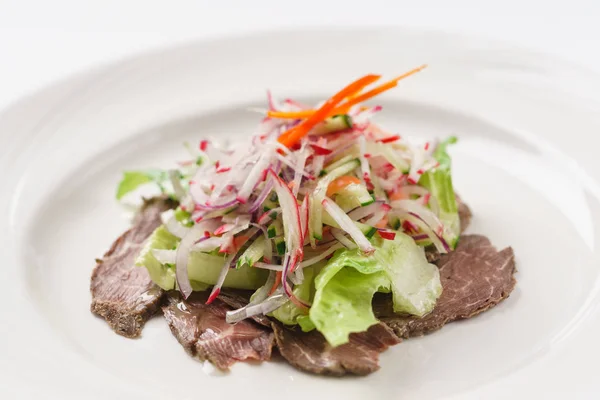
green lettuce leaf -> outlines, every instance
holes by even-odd
[[[409,236],[398,232],[394,240],[373,239],[373,243],[376,248],[374,255],[366,258],[358,249],[350,250],[338,250],[327,264],[315,278],[315,296],[309,313],[310,321],[305,318],[297,318],[303,330],[310,330],[313,325],[321,332],[333,347],[347,342],[350,333],[363,331],[377,322],[372,310],[372,297],[376,291],[392,292],[395,312],[412,314],[420,316],[427,314],[432,310],[442,290],[438,268],[427,262],[423,250]]]
[[[353,268],[343,268],[329,280],[322,290],[317,292],[314,303],[310,311],[310,319],[331,345],[336,346],[346,343],[351,332],[362,332],[378,322],[374,315],[371,304],[374,293],[382,289],[389,289],[390,281],[383,271],[368,274],[364,274]]]
[[[175,288],[175,270],[173,266],[162,264],[155,258],[152,252],[153,249],[170,250],[175,249],[179,242],[179,239],[168,231],[164,226],[160,226],[155,230],[147,240],[145,245],[136,260],[136,265],[145,267],[148,271],[151,278],[155,284],[165,290],[170,290]]]
[[[394,240],[378,240],[380,244],[372,257],[376,259],[379,265],[382,265],[391,283],[391,289],[393,300],[393,308],[396,313],[407,313],[421,317],[429,313],[435,306],[437,300],[441,294],[442,290],[439,271],[435,265],[428,263],[422,247],[418,246],[410,236],[397,232]]]
[[[452,248],[455,248],[460,234],[460,221],[458,213],[458,207],[452,182],[451,169],[451,159],[447,151],[448,145],[453,144],[457,142],[457,138],[452,136],[439,144],[434,153],[434,158],[439,162],[439,166],[423,174],[418,183],[428,189],[440,205],[440,220],[444,224],[445,230],[443,235],[445,240],[449,243]]]
[[[145,171],[126,171],[123,173],[123,177],[118,186],[116,196],[117,200],[119,200],[130,192],[134,191],[141,186],[153,182],[157,184],[163,193],[166,191],[163,185],[169,178],[168,174],[166,171],[155,169],[150,169]]]
[[[290,301],[288,301],[271,313],[273,317],[274,317],[284,324],[289,325],[294,325],[298,323],[298,317],[306,316],[306,312],[298,307]],[[302,283],[294,287],[293,292],[296,297],[306,302],[310,302],[315,293],[314,282],[315,268],[312,266],[304,268],[303,272],[304,274],[304,279]]]

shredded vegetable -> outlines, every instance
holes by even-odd
[[[376,258],[382,242],[414,241],[414,247],[432,245],[441,253],[451,251],[457,237],[454,199],[446,144],[454,142],[413,141],[374,123],[372,119],[382,110],[382,106],[369,106],[362,103],[398,85],[399,81],[424,69],[423,65],[375,87],[370,86],[380,79],[380,75],[368,74],[354,81],[323,102],[313,108],[291,99],[277,101],[269,91],[266,114],[255,133],[249,139],[228,145],[213,139],[204,139],[196,146],[188,146],[193,159],[179,161],[180,168],[163,173],[127,173],[118,190],[119,199],[144,184],[157,184],[179,202],[179,209],[162,215],[163,229],[172,236],[174,247],[159,247],[148,253],[154,263],[153,280],[161,270],[175,277],[178,288],[186,299],[193,291],[188,274],[189,259],[200,254],[217,259],[217,269],[212,282],[200,282],[212,287],[207,303],[214,301],[227,283],[229,271],[254,271],[263,277],[249,305],[227,313],[227,321],[232,323],[261,314],[269,314],[286,304],[285,309],[294,308],[294,315],[309,316],[312,299],[305,288],[319,278],[319,271],[335,255],[339,259],[341,252],[353,252],[366,259]]]

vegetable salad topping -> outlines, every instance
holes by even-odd
[[[146,184],[156,184],[179,202],[179,209],[163,214],[163,224],[149,239],[136,264],[147,268],[154,282],[165,290],[178,289],[186,299],[195,290],[211,290],[207,303],[214,301],[223,287],[256,290],[249,305],[227,313],[227,321],[233,323],[258,314],[267,314],[287,324],[299,324],[304,330],[319,329],[333,346],[346,343],[349,333],[365,330],[376,322],[371,307],[371,298],[376,291],[392,292],[395,311],[421,316],[430,312],[441,292],[438,269],[425,260],[423,247],[433,246],[442,254],[451,251],[457,243],[460,229],[447,146],[457,140],[453,137],[444,141],[412,142],[395,132],[390,132],[371,121],[383,107],[364,105],[366,101],[398,85],[399,81],[424,69],[425,64],[378,86],[381,75],[362,76],[314,108],[290,99],[278,101],[269,94],[267,110],[256,132],[247,140],[228,146],[206,140],[189,147],[191,159],[181,162],[179,168],[169,171],[126,172],[118,190],[118,199]]]

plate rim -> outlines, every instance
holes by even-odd
[[[316,27],[281,29],[270,29],[255,31],[249,34],[236,33],[231,35],[197,39],[171,46],[160,46],[114,60],[102,65],[82,69],[43,87],[35,90],[10,103],[0,111],[0,122],[6,116],[25,106],[49,95],[70,87],[74,89],[63,101],[68,102],[81,91],[81,84],[95,79],[105,73],[128,64],[134,61],[138,62],[169,52],[180,52],[191,47],[204,46],[208,44],[217,45],[232,41],[256,40],[275,33],[298,34],[309,31],[313,33],[324,32],[339,32],[340,28],[332,28],[325,26]],[[584,71],[587,76],[593,76],[595,80],[600,81],[600,73],[552,54],[542,52],[508,42],[493,39],[477,37],[475,42],[479,43],[483,41],[496,49],[507,48],[525,52],[533,55],[538,59],[559,64],[558,68],[565,68]],[[358,33],[390,33],[394,35],[404,35],[412,33],[431,35],[435,36],[443,34],[451,37],[452,41],[472,40],[474,36],[462,32],[450,33],[438,30],[391,27],[355,27],[349,26],[340,30]],[[64,102],[57,102],[54,108],[59,109],[64,106]],[[4,223],[5,213],[3,212],[0,222],[1,227]],[[4,204],[10,207],[13,200]],[[0,139],[2,134],[0,129]]]

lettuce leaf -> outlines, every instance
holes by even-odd
[[[289,325],[294,325],[298,323],[298,318],[306,316],[306,312],[298,307],[290,301],[288,301],[271,313],[273,317],[274,317],[284,324]],[[302,283],[294,287],[293,292],[296,297],[308,303],[314,295],[315,290],[314,285],[315,268],[312,266],[304,269],[303,271],[304,275],[304,279]]]
[[[440,219],[445,228],[444,235],[444,239],[449,243],[452,248],[455,248],[460,234],[460,221],[458,213],[458,207],[455,194],[453,188],[451,172],[451,159],[447,151],[448,145],[453,144],[457,142],[457,138],[453,136],[440,143],[433,154],[435,159],[439,162],[439,166],[423,174],[418,183],[428,189],[440,205]]]
[[[363,331],[377,322],[372,310],[372,297],[376,291],[392,292],[395,312],[412,314],[420,316],[427,314],[432,310],[442,290],[438,268],[427,262],[423,249],[416,244],[413,239],[398,231],[394,240],[373,239],[376,252],[371,257],[365,257],[358,249],[350,250],[338,250],[327,264],[315,278],[315,295],[309,314],[310,322],[303,318],[297,319],[303,330],[309,330],[314,325],[333,347],[347,342],[350,333]]]
[[[143,171],[125,171],[117,189],[116,198],[119,200],[129,193],[134,191],[143,185],[150,183],[156,183],[162,192],[165,193],[164,183],[170,179],[166,171],[155,169],[150,169]]]
[[[378,322],[374,315],[371,303],[374,293],[382,289],[389,290],[390,282],[386,274],[382,271],[368,274],[364,274],[353,268],[343,268],[328,281],[322,291],[318,292],[310,312],[310,319],[331,345],[336,346],[346,343],[351,332],[362,332]]]
[[[174,249],[179,244],[179,239],[168,231],[164,226],[160,226],[155,230],[147,240],[142,250],[136,260],[136,265],[146,267],[153,282],[164,290],[170,290],[175,288],[175,271],[174,266],[166,265],[161,264],[154,256],[152,252],[153,249],[170,250]]]

